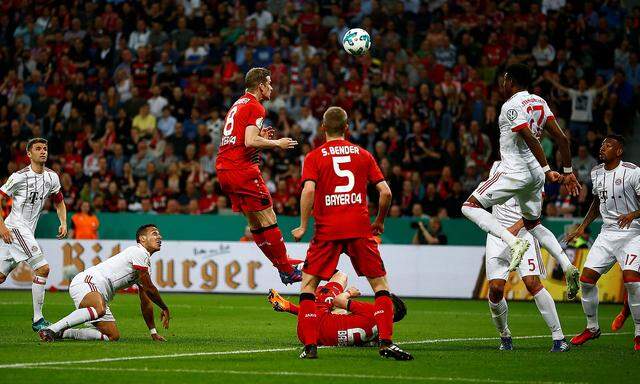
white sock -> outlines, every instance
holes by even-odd
[[[68,329],[63,332],[62,337],[66,339],[87,340],[100,340],[109,341],[109,338],[96,329]]]
[[[48,327],[55,332],[59,332],[65,329],[84,323],[88,321],[97,319],[97,311],[92,307],[86,308],[80,308],[74,311],[64,318]]]
[[[581,282],[582,304],[584,312],[587,318],[587,328],[594,332],[599,329],[598,314],[598,308],[599,302],[597,285],[583,282]]]
[[[528,231],[537,239],[541,246],[545,248],[559,263],[565,273],[569,267],[573,265],[564,251],[560,245],[557,239],[551,231],[542,225],[540,224]]]
[[[628,298],[630,311],[635,325],[635,336],[640,336],[640,282],[626,282],[625,287],[628,293]]]
[[[507,321],[508,319],[508,306],[506,301],[503,297],[498,303],[494,303],[490,300],[488,301],[490,310],[494,324],[499,333],[501,337],[510,337],[511,333],[508,327]]]
[[[502,239],[504,241],[511,247],[517,239],[516,237],[503,227],[493,215],[484,209],[467,205],[463,205],[461,212],[470,220],[480,227],[484,231]]]
[[[47,278],[39,276],[34,276],[32,284],[32,289],[33,313],[33,323],[43,318],[42,312],[42,308],[44,303],[45,289]]]
[[[534,295],[535,302],[542,316],[552,333],[553,340],[561,340],[565,338],[562,330],[554,301],[549,292],[544,288]]]

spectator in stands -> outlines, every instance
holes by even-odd
[[[422,221],[418,221],[414,224],[417,230],[413,238],[412,243],[418,245],[446,245],[448,241],[447,236],[442,231],[442,227],[440,219],[437,217],[433,217],[429,219],[427,226],[426,227]]]

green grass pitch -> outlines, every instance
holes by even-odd
[[[0,291],[0,372],[3,383],[162,383],[316,383],[436,382],[499,383],[579,383],[630,382],[635,381],[640,355],[633,351],[631,318],[619,334],[612,335],[607,331],[619,306],[600,305],[601,326],[607,334],[584,346],[563,354],[548,353],[551,344],[547,328],[533,303],[510,302],[510,327],[515,337],[534,336],[514,340],[516,350],[512,352],[497,351],[498,342],[485,301],[407,300],[408,316],[395,327],[395,340],[415,355],[413,362],[382,360],[374,348],[342,348],[320,349],[318,361],[298,360],[299,346],[295,333],[296,321],[294,316],[273,311],[263,296],[196,294],[164,294],[173,316],[169,331],[160,331],[169,340],[165,343],[152,343],[139,312],[138,298],[134,295],[118,295],[111,305],[123,338],[116,343],[67,341],[43,344],[30,329],[31,297],[29,291]],[[569,337],[582,329],[585,323],[579,303],[558,304],[563,329]],[[66,292],[46,294],[45,315],[54,322],[74,308]]]

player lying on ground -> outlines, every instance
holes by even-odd
[[[378,331],[374,315],[376,305],[352,299],[361,295],[356,287],[351,287],[345,291],[347,284],[347,275],[341,272],[336,272],[327,284],[319,286],[316,290],[316,298],[315,303],[318,322],[318,345],[329,346],[373,346],[378,345]],[[274,310],[298,315],[300,308],[282,297],[272,288],[269,292],[269,300]],[[397,296],[390,294],[394,308],[394,323],[402,320],[406,314],[406,306]],[[298,329],[298,339],[304,343],[301,329]]]
[[[312,210],[315,221],[314,235],[307,253],[303,269],[298,320],[299,327],[305,347],[300,358],[317,358],[317,338],[318,320],[315,311],[315,292],[321,280],[329,280],[336,269],[341,254],[346,253],[359,276],[366,276],[375,294],[375,319],[379,334],[380,356],[392,357],[398,360],[410,360],[414,358],[392,342],[393,326],[393,302],[390,296],[386,273],[374,235],[384,232],[384,220],[391,202],[391,191],[372,155],[364,149],[345,140],[344,136],[348,128],[348,116],[342,108],[330,107],[324,114],[322,123],[327,142],[306,155],[302,174],[303,186],[300,205],[301,219],[300,226],[291,232],[297,242],[305,235]],[[375,222],[371,224],[368,211],[367,186],[371,182],[379,192],[378,213]]]
[[[597,283],[601,275],[607,272],[617,261],[622,268],[624,284],[627,291],[630,311],[635,324],[634,349],[640,351],[640,222],[640,168],[631,163],[622,161],[624,150],[624,138],[617,135],[608,135],[600,147],[600,158],[604,163],[593,168],[591,174],[594,196],[589,210],[583,221],[577,229],[567,236],[567,243],[582,235],[591,222],[600,215],[604,223],[600,233],[590,249],[580,277],[583,309],[587,319],[586,329],[571,340],[571,344],[580,345],[590,340],[598,338],[601,333],[598,321],[598,307],[599,301]]]
[[[116,325],[116,321],[108,305],[117,291],[129,287],[134,284],[138,284],[142,315],[150,331],[151,339],[158,341],[166,340],[156,332],[154,317],[153,302],[161,309],[161,319],[165,330],[169,325],[170,315],[169,310],[151,279],[150,272],[150,256],[160,250],[162,237],[157,227],[151,223],[140,227],[136,233],[136,245],[127,248],[116,255],[80,273],[73,278],[69,287],[69,293],[77,309],[67,316],[39,332],[41,340],[49,342],[59,339],[96,340],[108,340],[115,341],[120,338],[120,333]],[[71,328],[89,321],[93,327],[78,329]]]
[[[12,174],[0,189],[0,205],[5,200],[13,199],[10,213],[5,221],[0,217],[0,235],[3,241],[0,245],[0,285],[4,282],[11,272],[23,261],[27,262],[33,271],[32,293],[33,307],[32,329],[35,333],[51,324],[43,316],[42,309],[44,302],[46,281],[49,273],[49,266],[42,249],[36,240],[34,235],[41,212],[47,198],[52,197],[60,223],[57,238],[61,239],[67,236],[66,208],[61,191],[61,186],[58,175],[50,169],[44,166],[48,157],[48,147],[47,140],[40,138],[32,138],[27,144],[27,154],[30,160],[30,166]]]
[[[281,280],[285,285],[301,281],[301,272],[292,265],[301,262],[289,260],[282,234],[278,226],[270,193],[263,179],[258,165],[261,149],[279,148],[285,150],[294,148],[298,143],[290,138],[272,139],[274,132],[271,127],[263,128],[265,109],[260,102],[269,100],[272,90],[270,72],[264,68],[253,68],[247,72],[245,79],[246,93],[234,103],[227,113],[223,129],[216,166],[219,183],[224,193],[230,198],[233,210],[245,214],[256,244],[279,271]]]
[[[525,253],[523,258],[517,268],[518,273],[529,292],[533,297],[540,313],[551,331],[553,341],[552,352],[563,352],[569,350],[569,346],[562,331],[555,304],[551,295],[544,287],[540,279],[541,270],[544,266],[541,259],[539,243],[524,228],[521,211],[516,199],[512,198],[505,203],[493,206],[492,215],[514,235],[527,240],[534,244]],[[501,337],[500,350],[513,350],[513,343],[510,330],[508,326],[508,307],[504,295],[504,288],[509,275],[510,254],[508,245],[498,237],[488,233],[486,247],[486,272],[489,283],[489,306],[493,321]],[[499,167],[500,162],[495,162],[490,172],[489,178],[493,176]]]
[[[502,91],[509,99],[503,104],[499,118],[501,163],[492,177],[480,184],[463,205],[461,210],[464,215],[486,232],[500,238],[508,244],[511,250],[510,272],[516,269],[530,245],[529,241],[514,236],[494,217],[486,209],[514,198],[521,208],[524,226],[560,264],[566,276],[569,299],[573,299],[579,288],[579,271],[574,267],[552,232],[541,224],[542,194],[545,181],[563,183],[574,197],[579,193],[580,187],[571,167],[571,156],[569,142],[556,121],[545,100],[536,95],[528,93],[526,89],[530,82],[530,71],[526,65],[516,64],[508,67],[502,78],[501,85]],[[561,176],[558,172],[551,171],[539,141],[544,129],[547,131],[559,146],[565,175]]]

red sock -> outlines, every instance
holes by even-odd
[[[317,345],[318,331],[318,325],[315,302],[315,295],[308,293],[302,293],[300,296],[300,301],[298,309],[298,333],[304,345]]]
[[[375,293],[375,309],[374,316],[379,335],[379,340],[384,341],[391,341],[393,334],[393,318],[394,314],[393,309],[393,304],[388,291],[382,290]]]
[[[629,317],[630,313],[629,303],[628,298],[628,293],[625,293],[623,305],[623,307],[621,311],[621,314],[626,317]]]
[[[252,230],[254,241],[266,256],[279,271],[287,273],[291,273],[293,271],[293,267],[289,263],[287,253],[282,234],[277,224],[275,224],[268,227]]]

